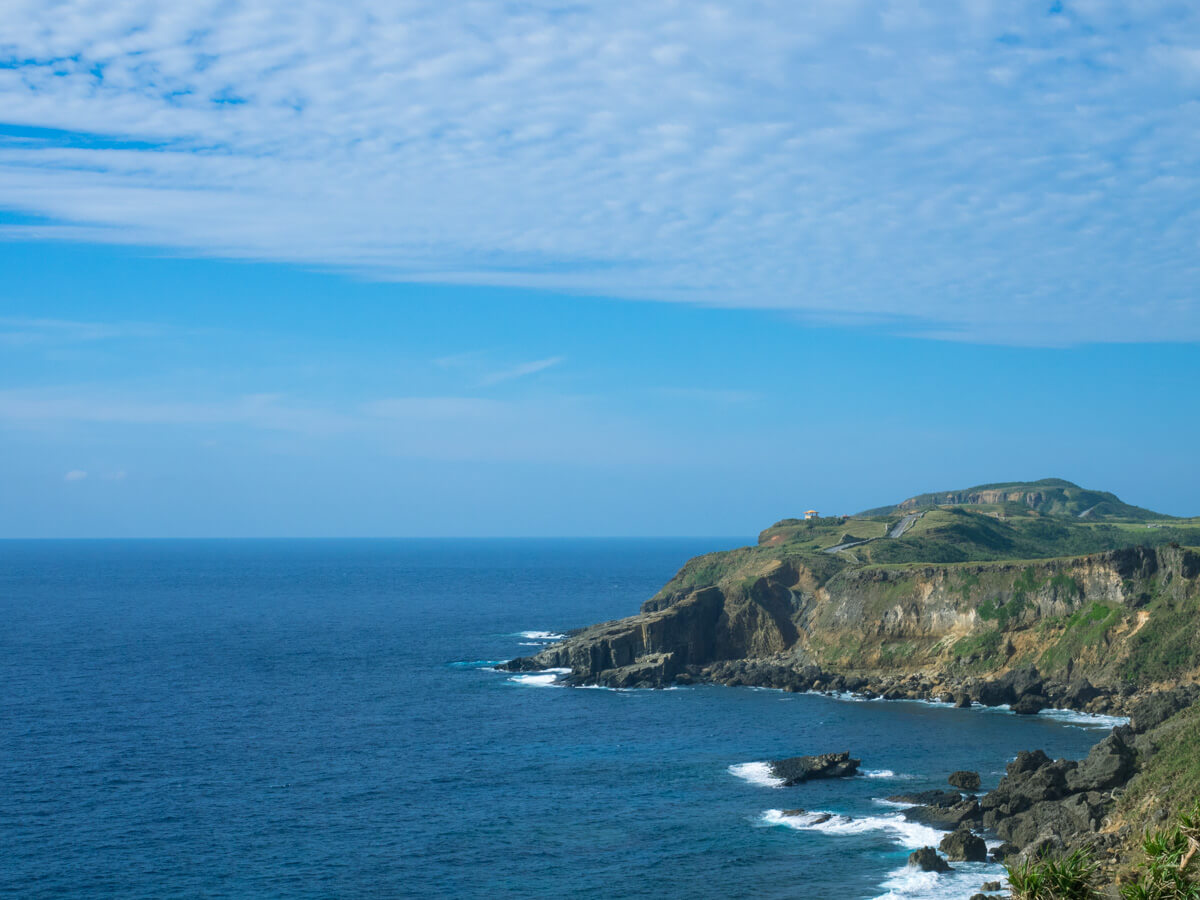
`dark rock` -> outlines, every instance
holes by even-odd
[[[814,779],[844,777],[856,774],[861,761],[849,758],[849,751],[811,756],[800,756],[770,762],[770,767],[773,775],[783,780],[785,786],[790,786]]]
[[[1061,699],[1066,707],[1079,710],[1102,694],[1087,678],[1082,678],[1069,684]]]
[[[1157,727],[1171,717],[1194,703],[1200,695],[1200,688],[1193,685],[1183,685],[1172,690],[1148,695],[1135,704],[1131,713],[1130,726],[1134,732],[1141,733]]]
[[[1092,748],[1088,756],[1067,777],[1067,787],[1073,793],[1092,791],[1106,791],[1123,784],[1132,776],[1136,765],[1136,753],[1126,740],[1132,735],[1129,728],[1118,728]]]
[[[1062,832],[1060,811],[1055,803],[1071,793],[1066,782],[1078,766],[1076,762],[1065,760],[1052,761],[1041,751],[1021,753],[1008,767],[1008,772],[994,791],[990,792],[980,799],[981,821],[985,827],[995,829],[1002,838],[1023,845],[1037,835],[1043,824],[1052,823]],[[1018,817],[1037,806],[1040,811],[1030,816]],[[1074,809],[1066,818],[1084,820],[1084,816],[1075,814]]]
[[[950,807],[963,801],[961,794],[952,791],[932,790],[927,791],[915,792],[893,795],[886,798],[889,802],[900,803],[909,803],[915,806],[927,806]]]
[[[992,860],[995,862],[1003,862],[1011,857],[1015,857],[1020,852],[1020,848],[1010,842],[1004,842],[992,851]]]
[[[1051,836],[1064,845],[1075,843],[1080,836],[1090,834],[1100,827],[1106,806],[1103,796],[1095,791],[1087,794],[1078,794],[1061,801],[1044,801],[1034,804],[1026,811],[999,822],[996,828],[997,834],[1003,839],[1024,847],[1045,836]]]
[[[780,815],[786,817],[794,817],[810,815],[804,808],[795,808],[780,811]],[[809,824],[814,825],[818,825],[828,821],[833,817],[830,813],[819,813],[814,815]]]
[[[972,704],[971,696],[965,692],[960,692],[954,696],[954,704],[956,708],[969,708]]]
[[[1062,840],[1054,835],[1047,834],[1039,837],[1026,846],[1016,857],[1018,863],[1039,859],[1048,855],[1057,854],[1064,850],[1065,846]]]
[[[859,676],[848,676],[842,677],[842,690],[854,692],[862,689],[867,684],[866,679]]]
[[[1006,773],[1010,777],[1027,772],[1031,772],[1051,762],[1050,758],[1041,749],[1033,751],[1020,751],[1015,759],[1006,766]]]
[[[948,860],[953,861],[982,862],[987,860],[987,848],[984,839],[974,834],[969,828],[961,827],[946,836],[941,840],[938,849],[945,853]]]
[[[1013,703],[1011,708],[1013,713],[1020,715],[1033,715],[1050,706],[1049,700],[1045,696],[1038,694],[1025,694],[1018,699]]]
[[[948,783],[963,790],[970,791],[975,791],[981,786],[981,778],[978,772],[960,770],[952,773],[948,778]]]
[[[986,882],[981,886],[981,890],[985,892],[1000,892],[1003,888],[1003,883],[1000,881],[989,881],[991,882]]]
[[[1008,686],[1015,700],[1027,694],[1041,694],[1044,682],[1036,668],[1032,665],[1014,669],[1002,676],[1000,681]]]
[[[499,664],[496,669],[517,672],[538,671],[547,668],[533,657],[518,657]]]
[[[977,823],[983,820],[978,801],[973,798],[948,807],[928,806],[920,806],[904,811],[903,815],[906,819],[946,830],[954,830],[964,823]]]
[[[1013,698],[1010,687],[997,681],[979,683],[975,690],[975,699],[983,705],[991,707],[998,706],[1012,702]]]
[[[975,686],[976,700],[987,706],[996,706],[1014,703],[1026,695],[1042,695],[1043,680],[1035,667],[1028,666],[1014,669],[995,680],[981,683]]]
[[[923,871],[930,871],[939,873],[951,871],[951,867],[947,863],[932,847],[924,847],[911,853],[908,859],[908,865],[915,867]]]

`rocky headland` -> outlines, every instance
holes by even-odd
[[[1052,708],[1131,717],[1097,744],[1084,760],[1052,760],[1039,750],[1021,751],[995,789],[977,796],[968,773],[955,773],[957,790],[917,799],[905,815],[949,832],[943,852],[974,859],[982,834],[1002,840],[997,859],[1087,845],[1115,872],[1129,859],[1140,831],[1200,796],[1200,552],[1200,525],[1126,505],[1114,496],[1050,479],[927,495],[854,517],[782,521],[761,533],[758,545],[692,559],[635,616],[581,629],[535,655],[505,664],[514,671],[568,668],[567,684],[648,687],[702,683],[853,694],[868,698],[938,701],[961,706],[1006,706],[1028,716]]]

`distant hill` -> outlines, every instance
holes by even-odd
[[[1174,517],[1124,503],[1114,493],[1085,489],[1065,479],[1049,478],[1030,482],[1009,482],[985,484],[959,490],[919,494],[895,505],[868,510],[859,515],[866,517],[888,516],[934,507],[959,506],[974,508],[978,511],[1016,516],[1035,515],[1098,521],[1119,520],[1129,521],[1166,520]]]

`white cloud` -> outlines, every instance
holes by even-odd
[[[52,319],[0,317],[0,343],[11,346],[85,342],[118,339],[155,337],[164,333],[163,327],[147,323],[116,323],[86,322]]]
[[[484,376],[480,381],[480,386],[489,386],[521,378],[541,372],[560,364],[566,359],[562,355],[526,362],[510,368],[490,373]]]
[[[75,469],[67,472],[64,476],[64,481],[71,482],[80,481],[86,479],[88,475],[87,471]]]
[[[0,389],[0,420],[25,425],[61,422],[155,426],[161,425],[188,426],[240,425],[263,430],[290,432],[315,436],[340,432],[352,426],[355,420],[341,413],[294,404],[285,397],[273,394],[253,394],[213,400],[184,399],[141,392],[123,392],[86,386],[59,386],[43,388]]]
[[[468,420],[495,417],[503,412],[504,406],[494,401],[471,397],[440,396],[436,397],[406,397],[381,399],[364,404],[364,411],[371,416],[389,419],[428,420],[447,420],[451,419]]]
[[[342,408],[326,408],[284,396],[264,394],[202,399],[132,388],[84,386],[0,390],[0,425],[25,429],[133,426],[165,432],[182,429],[223,430],[235,444],[258,437],[279,452],[291,453],[315,446],[312,438],[349,441],[354,448],[371,447],[399,458],[487,461],[562,461],[613,464],[632,462],[651,463],[678,458],[678,450],[625,415],[610,411],[588,397],[555,396],[511,401],[455,395],[388,397],[342,404]],[[222,442],[206,437],[200,444],[211,449]],[[99,477],[122,480],[123,470]],[[295,441],[296,434],[310,439]]]
[[[1067,4],[1063,15],[1047,15],[1045,5],[978,3],[929,8],[920,0],[876,4],[843,0],[757,0],[753,3],[444,4],[425,0],[203,0],[173,4],[126,0],[0,0],[0,122],[95,135],[83,140],[49,131],[13,131],[0,141],[0,205],[48,218],[49,224],[11,224],[0,229],[10,239],[53,238],[167,246],[201,254],[338,266],[376,278],[520,286],[677,302],[793,310],[815,319],[908,321],[913,331],[1008,341],[1200,339],[1197,184],[1163,181],[1200,170],[1200,107],[1194,91],[1200,10],[1165,2]]]

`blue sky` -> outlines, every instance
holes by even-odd
[[[748,534],[806,507],[846,513],[924,491],[994,480],[1061,476],[1173,514],[1200,514],[1198,380],[1200,373],[1200,15],[1185,3],[986,3],[495,4],[8,2],[0,42],[0,274],[0,536]]]

